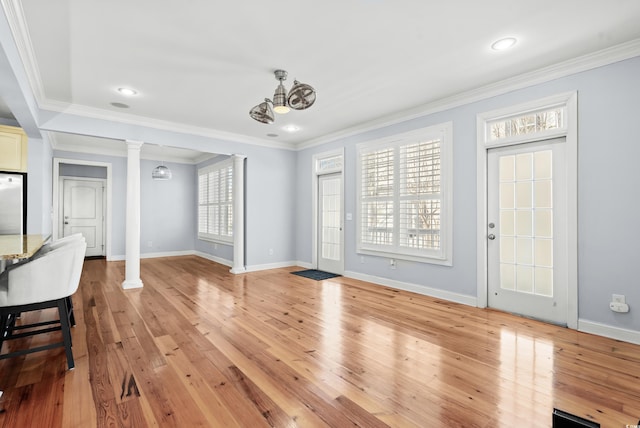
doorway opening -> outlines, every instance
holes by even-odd
[[[54,158],[53,173],[53,232],[52,236],[54,240],[73,233],[82,233],[87,241],[88,246],[87,257],[106,257],[107,261],[112,258],[111,245],[112,193],[112,167],[111,163],[59,158]]]

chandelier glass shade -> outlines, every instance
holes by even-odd
[[[172,178],[172,174],[171,170],[162,163],[162,164],[156,167],[152,172],[152,178],[155,180],[168,180]]]

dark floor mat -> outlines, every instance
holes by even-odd
[[[319,281],[327,279],[341,276],[341,275],[313,269],[308,269],[310,270],[306,270],[291,272],[292,274]]]

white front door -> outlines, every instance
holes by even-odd
[[[62,229],[62,237],[77,233],[82,233],[87,243],[86,256],[101,256],[105,255],[104,249],[103,216],[103,204],[104,182],[100,180],[89,180],[63,179],[63,194]]]
[[[344,269],[343,254],[342,193],[342,177],[339,172],[338,174],[320,175],[318,179],[318,269],[324,271],[338,274],[342,274]]]
[[[565,166],[565,140],[564,138],[488,150],[488,214],[487,234],[488,256],[488,303],[490,307],[562,325],[567,325],[568,309],[568,272],[567,215],[566,200],[567,190]]]

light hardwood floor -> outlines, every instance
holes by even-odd
[[[233,276],[228,268],[194,256],[142,260],[143,289],[122,291],[123,262],[86,261],[79,291],[74,297],[77,325],[73,330],[75,370],[67,372],[62,348],[0,361],[0,389],[5,390],[1,427],[225,427],[515,427],[549,427],[554,406],[600,423],[606,428],[638,423],[640,416],[640,346],[603,338],[489,310],[483,310],[341,277],[319,282],[289,274],[293,267]],[[52,317],[52,312],[24,315],[30,319]],[[39,343],[49,338],[32,338]]]

